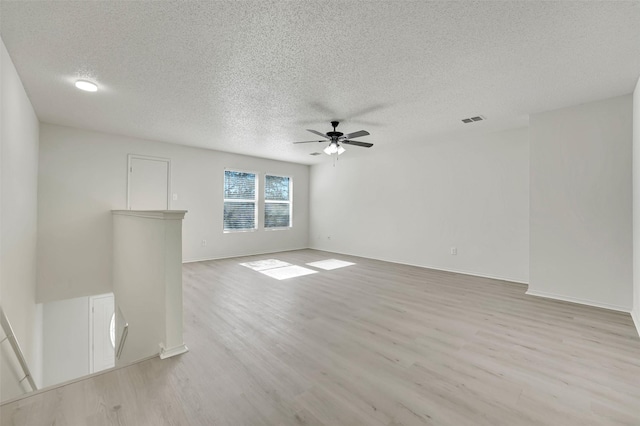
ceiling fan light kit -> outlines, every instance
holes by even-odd
[[[329,142],[329,144],[323,151],[330,156],[334,154],[340,155],[347,150],[341,144],[351,145],[369,148],[373,146],[372,143],[357,141],[351,139],[369,135],[369,132],[362,130],[347,134],[337,131],[336,128],[339,124],[338,120],[330,122],[334,130],[324,134],[318,131],[310,129],[306,130],[324,138],[323,140],[318,140],[295,142],[293,144],[317,142],[324,143]]]
[[[331,155],[336,153],[340,155],[346,151],[344,147],[338,145],[337,142],[335,145],[333,142],[323,150],[327,155]]]

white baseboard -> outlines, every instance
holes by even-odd
[[[526,281],[522,281],[517,279],[506,277],[493,275],[483,274],[475,272],[468,271],[462,270],[448,269],[431,266],[426,266],[422,265],[405,263],[401,263],[401,264],[429,269],[437,270],[440,271],[472,276],[497,280],[527,285],[530,284]],[[395,263],[400,263],[398,262],[392,262]]]
[[[307,247],[300,248],[296,248],[284,249],[273,251],[258,252],[252,253],[236,254],[227,256],[211,257],[182,260],[182,264],[191,263],[206,261],[217,260],[230,259],[240,257],[254,256],[270,254],[285,252],[290,251],[310,249]]]
[[[188,349],[187,346],[183,343],[184,344],[171,348],[164,348],[161,344],[160,347],[160,351],[159,355],[160,359],[164,359],[185,353],[189,350]]]
[[[638,311],[634,310],[631,311],[631,316],[635,325],[639,338],[640,336],[640,315]]]
[[[492,279],[528,285],[528,282],[508,277],[484,274],[475,272],[462,270],[448,269],[428,265],[416,264],[380,258],[371,257],[348,253],[335,251],[332,251],[310,247],[309,249],[331,253],[340,254],[349,256],[360,257],[367,259],[375,260],[397,264],[429,269],[440,271],[472,276]]]
[[[585,299],[551,293],[538,291],[529,289],[525,292],[528,295],[557,300],[580,304],[590,306],[611,310],[628,313],[632,311],[627,307]]]
[[[473,276],[498,280],[511,282],[528,285],[528,282],[508,277],[489,275],[475,272],[460,270],[447,269],[425,265],[415,264],[379,258],[363,256],[355,254],[335,251],[331,251],[310,247],[306,247],[304,248],[295,248],[273,251],[234,255],[218,257],[194,259],[183,260],[182,264],[206,261],[228,259],[240,257],[253,256],[279,253],[288,251],[303,250],[307,249],[358,257],[375,260],[404,265],[436,270],[441,271]]]

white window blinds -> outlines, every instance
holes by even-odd
[[[223,225],[225,231],[242,230],[251,230],[256,229],[256,198],[257,178],[255,173],[240,172],[239,171],[225,171],[224,186],[224,214]]]
[[[288,177],[265,175],[265,210],[264,214],[265,222],[265,228],[280,228],[291,227],[291,179]]]

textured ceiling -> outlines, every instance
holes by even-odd
[[[347,132],[365,129],[372,134],[360,140],[394,146],[425,142],[436,134],[491,130],[525,124],[529,114],[632,92],[640,71],[640,2],[374,2],[370,1],[140,2],[22,2],[0,1],[0,32],[41,121],[131,136],[309,164],[331,160],[325,155],[313,157],[308,154],[325,146],[318,144],[291,145],[293,141],[314,139],[306,128],[329,131],[331,118],[344,121],[338,129]],[[79,77],[95,81],[102,89],[93,95],[76,90],[72,83]],[[482,114],[488,121],[464,125],[459,119]],[[369,155],[369,150],[349,146],[346,155]]]

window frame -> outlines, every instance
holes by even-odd
[[[223,172],[223,183],[222,187],[223,191],[223,233],[230,233],[253,232],[257,231],[259,227],[259,211],[260,178],[259,180],[260,172],[230,168],[225,168]],[[227,202],[234,203],[232,202],[241,203],[254,203],[254,228],[225,229],[224,211],[224,207]],[[254,175],[255,195],[254,199],[231,199],[225,198],[225,188],[226,172],[233,172],[237,173],[250,174]]]
[[[263,220],[263,226],[265,231],[269,231],[288,230],[293,228],[293,177],[289,175],[283,175],[271,173],[264,173],[264,187],[262,193],[264,200],[264,211],[262,216]],[[287,178],[289,181],[289,198],[287,201],[281,200],[267,200],[266,192],[267,182],[267,178],[268,176],[280,178]],[[266,227],[267,217],[267,212],[266,205],[269,204],[285,204],[285,203],[289,205],[289,226]]]

